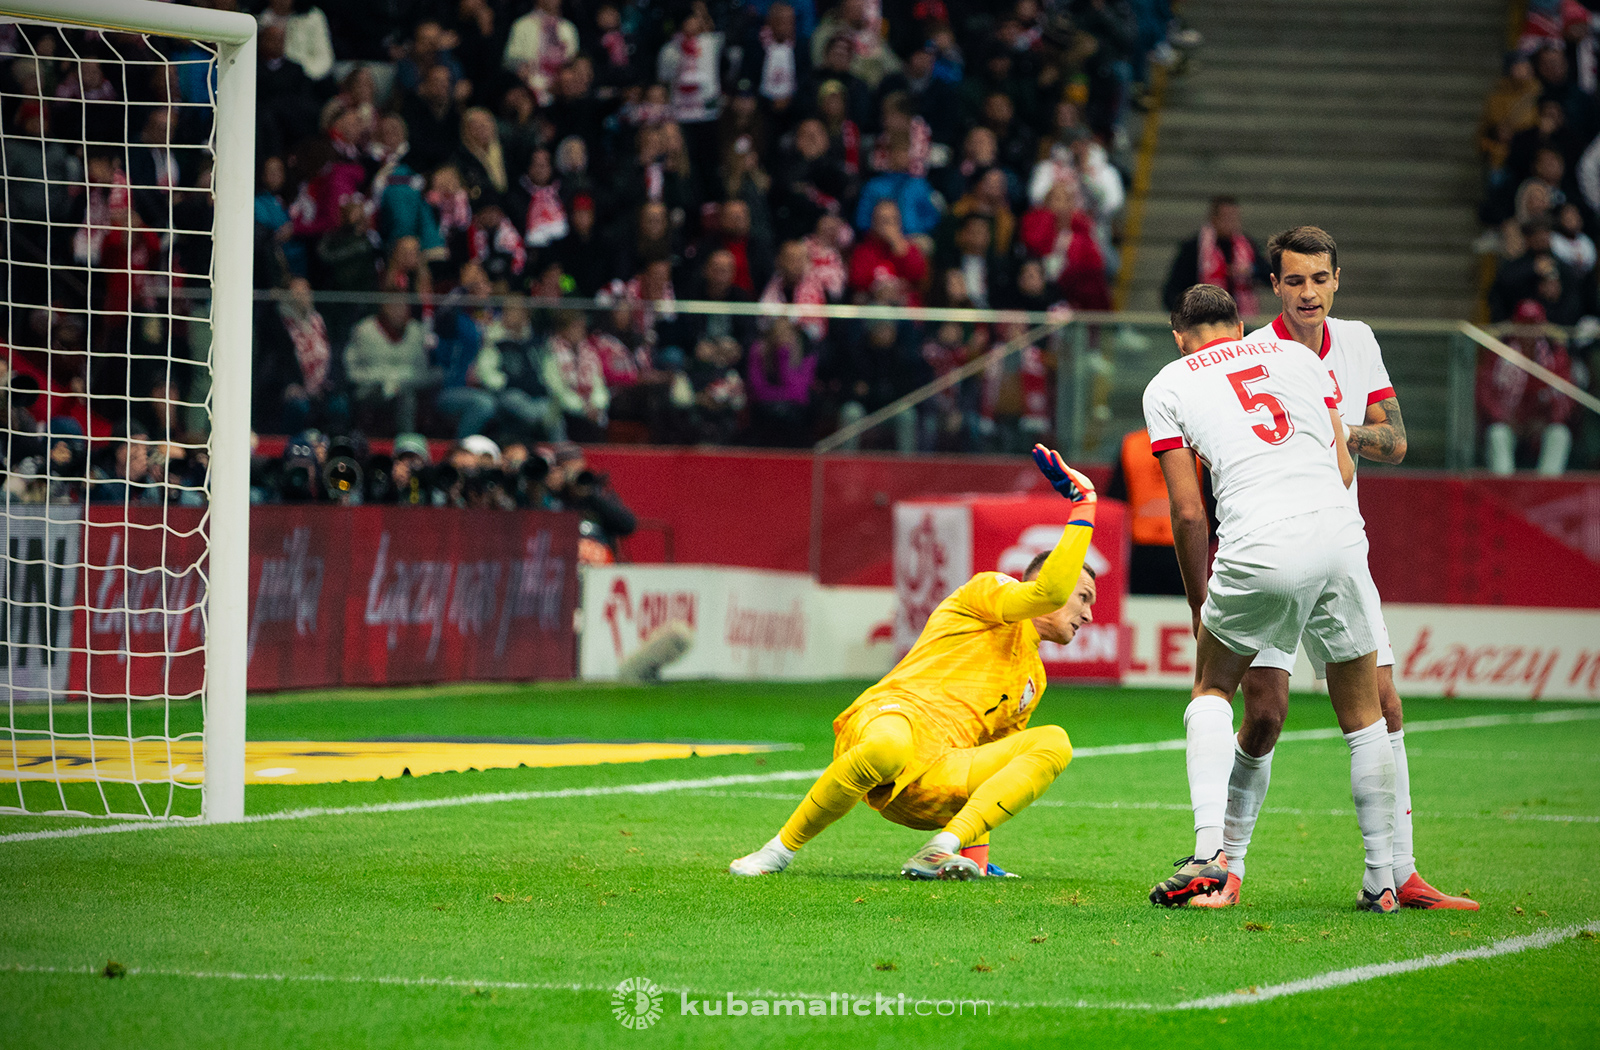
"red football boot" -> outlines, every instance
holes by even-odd
[[[1439,891],[1423,880],[1419,873],[1414,872],[1398,890],[1399,903],[1403,907],[1430,910],[1457,910],[1476,911],[1480,909],[1479,903],[1466,897],[1450,896]]]

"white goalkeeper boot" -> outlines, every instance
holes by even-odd
[[[795,852],[786,848],[777,836],[756,851],[731,862],[728,869],[731,874],[743,876],[756,876],[782,872],[795,857]]]

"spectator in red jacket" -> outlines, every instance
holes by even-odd
[[[1022,241],[1028,254],[1042,261],[1047,279],[1057,285],[1068,303],[1077,309],[1108,310],[1112,307],[1104,256],[1095,240],[1093,219],[1078,206],[1075,192],[1070,183],[1061,180],[1051,188],[1040,205],[1025,214],[1021,224]]]
[[[851,257],[848,286],[856,301],[864,301],[871,296],[874,288],[879,282],[890,281],[901,286],[901,294],[894,297],[910,306],[922,305],[921,290],[927,278],[927,261],[921,250],[903,231],[900,209],[894,201],[885,198],[874,205],[870,229],[855,248]]]

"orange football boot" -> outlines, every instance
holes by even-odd
[[[1225,885],[1220,889],[1190,898],[1187,904],[1191,907],[1218,908],[1236,905],[1240,902],[1240,889],[1242,882],[1239,876],[1229,872]]]
[[[1450,896],[1439,891],[1423,880],[1419,873],[1414,872],[1399,889],[1398,896],[1402,907],[1430,910],[1457,910],[1476,911],[1480,909],[1479,903],[1466,897]]]

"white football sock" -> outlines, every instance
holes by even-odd
[[[941,831],[934,835],[926,845],[936,847],[946,853],[955,854],[960,852],[961,846],[960,839],[953,833],[946,831]]]
[[[1223,830],[1228,798],[1228,781],[1232,766],[1232,755],[1234,742],[1231,707],[1227,701],[1213,694],[1192,699],[1185,712],[1184,721],[1186,732],[1186,762],[1191,794],[1196,840],[1194,855],[1199,860],[1208,859],[1223,847]]]
[[[1229,863],[1229,872],[1243,879],[1245,871],[1245,856],[1270,783],[1273,751],[1259,757],[1248,755],[1235,743],[1233,766],[1229,782],[1223,844]]]
[[[1365,850],[1365,869],[1362,886],[1368,893],[1378,894],[1385,888],[1394,889],[1393,848],[1395,820],[1395,756],[1389,742],[1386,721],[1381,717],[1375,723],[1359,731],[1343,734],[1351,753],[1351,776],[1352,794]]]
[[[1396,768],[1396,798],[1393,855],[1394,876],[1397,886],[1403,885],[1416,871],[1413,848],[1412,806],[1409,783],[1408,761],[1404,741],[1404,731],[1389,733],[1389,738]]]

